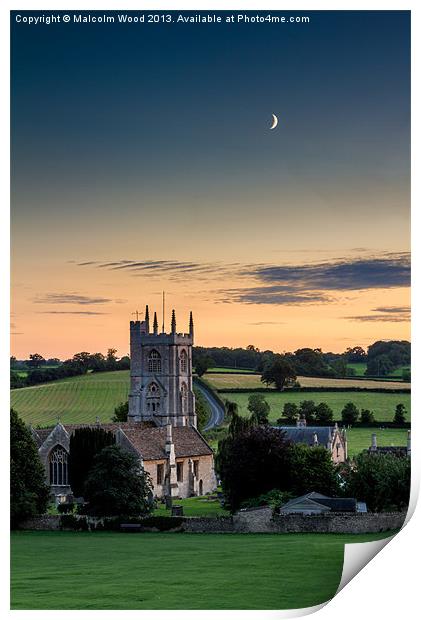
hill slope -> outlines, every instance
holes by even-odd
[[[11,404],[23,419],[34,426],[38,425],[45,426],[56,423],[58,416],[63,423],[84,423],[95,422],[96,416],[103,422],[110,421],[116,407],[119,403],[127,400],[129,388],[129,371],[114,371],[116,372],[92,373],[36,386],[12,390],[11,395]]]

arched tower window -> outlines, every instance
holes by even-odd
[[[180,358],[180,369],[182,373],[187,373],[187,354],[185,350],[184,349],[181,351]]]
[[[148,368],[149,372],[155,372],[153,373],[161,372],[161,357],[158,351],[154,350],[152,350],[149,355],[148,362]]]
[[[160,410],[160,390],[158,385],[154,382],[149,384],[146,396],[147,410],[152,413],[159,412]]]
[[[66,486],[68,485],[68,452],[61,446],[56,446],[51,452],[49,458],[49,471],[50,475],[49,477],[51,485]]]
[[[185,383],[182,383],[180,391],[181,405],[181,410],[184,414],[187,410],[187,395],[188,397],[187,387]]]

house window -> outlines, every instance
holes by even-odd
[[[158,351],[154,350],[152,350],[149,355],[148,362],[148,368],[149,372],[154,372],[152,373],[161,372],[161,357]]]
[[[180,369],[182,373],[187,373],[187,355],[185,350],[182,350],[180,357]]]
[[[339,444],[336,444],[337,457],[339,458],[339,454],[340,446]]]
[[[56,446],[52,451],[49,458],[50,484],[57,486],[68,486],[68,452],[61,446]]]
[[[193,460],[193,467],[194,475],[197,479],[199,476],[199,460],[195,460],[194,462]]]
[[[162,464],[158,464],[157,467],[157,483],[158,485],[162,485],[163,483],[164,469],[164,465]]]
[[[184,462],[178,462],[177,465],[177,481],[179,482],[183,482],[183,468]]]

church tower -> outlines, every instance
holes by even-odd
[[[150,328],[149,309],[146,305],[145,321],[130,321],[130,380],[129,407],[128,422],[150,421],[159,426],[170,424],[174,426],[197,426],[197,419],[195,411],[195,401],[192,384],[193,317],[190,312],[189,333],[177,333],[175,310],[172,313],[170,333],[165,333],[164,329],[159,333],[157,316],[154,312],[152,331]]]

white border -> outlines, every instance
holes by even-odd
[[[419,585],[418,580],[421,518],[419,508],[403,530],[365,568],[317,614],[322,620],[350,620],[356,617],[379,617],[386,620],[406,615],[411,618],[419,608],[418,593]],[[0,7],[0,42],[1,48],[0,63],[4,96],[0,97],[2,147],[1,186],[3,198],[0,211],[0,251],[2,255],[3,287],[0,311],[4,342],[8,342],[9,262],[9,216],[7,208],[9,201],[9,103],[6,93],[9,82],[9,10],[94,10],[141,9],[174,10],[263,10],[256,2],[232,0],[228,3],[222,1],[204,2],[199,0],[191,2],[173,0],[137,3],[127,0],[121,4],[105,0],[101,2],[49,1],[39,2],[27,1],[16,2],[5,0]],[[275,2],[268,0],[263,4],[264,9],[292,11],[303,15],[312,10],[412,10],[412,65],[413,155],[413,171],[419,162],[418,117],[414,115],[421,107],[419,92],[420,59],[420,37],[418,13],[415,2],[377,1],[357,1],[338,4],[333,2],[307,0],[298,6],[291,2]],[[226,617],[235,618],[294,617],[317,610],[313,608],[307,610],[259,612],[200,611],[201,618]],[[416,388],[413,395],[413,504],[418,494],[420,465],[419,450],[419,423],[416,419],[421,408]],[[9,598],[8,584],[9,574],[7,553],[2,553],[2,609],[17,618],[30,616],[42,618],[58,614],[56,611],[8,612]],[[1,402],[3,432],[1,436],[4,447],[8,436],[8,386],[9,362],[7,349],[1,357],[0,375],[2,379]],[[413,305],[417,317],[419,287],[419,256],[418,247],[419,215],[413,209]],[[125,612],[79,611],[77,617],[114,617],[118,616],[163,618],[168,616],[168,612],[147,612],[135,611]],[[2,526],[4,549],[8,546],[8,506],[5,500],[8,496],[8,476],[4,456],[1,471],[2,491]],[[420,354],[418,320],[414,321],[413,376],[418,377]],[[173,620],[197,618],[198,612],[170,611]],[[413,175],[413,205],[419,205],[419,172]],[[74,611],[59,611],[60,616],[72,618],[76,615]]]

